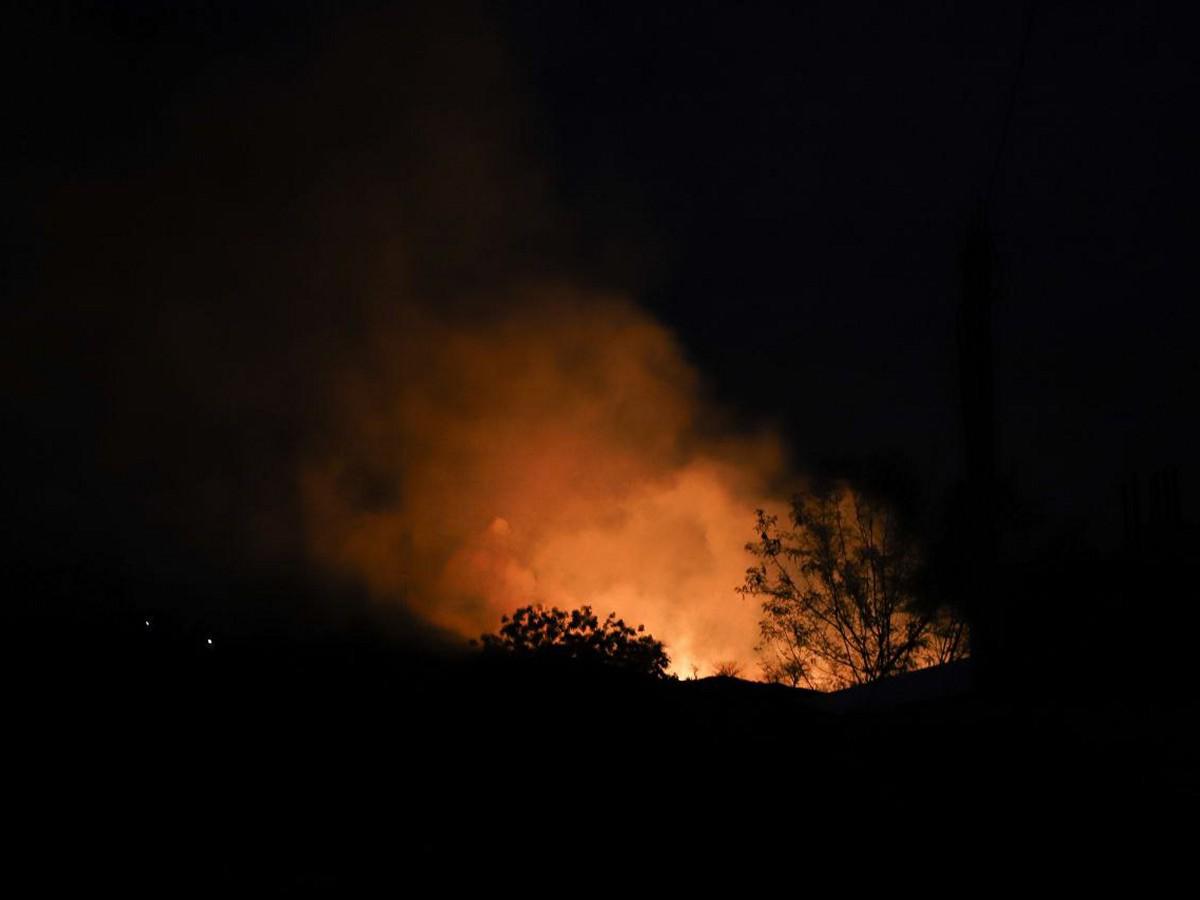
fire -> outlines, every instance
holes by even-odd
[[[780,449],[772,437],[711,436],[711,411],[701,402],[696,376],[671,335],[625,299],[587,295],[571,288],[539,286],[504,297],[506,313],[451,320],[407,304],[374,328],[370,349],[346,365],[330,387],[335,414],[326,451],[313,454],[301,472],[308,548],[320,563],[361,580],[380,602],[401,602],[436,624],[468,637],[496,629],[501,615],[535,602],[569,608],[584,604],[640,624],[667,644],[676,674],[709,673],[718,662],[737,661],[745,672],[756,672],[757,606],[734,592],[751,560],[743,548],[752,531],[755,507],[772,506],[767,490],[780,469]]]

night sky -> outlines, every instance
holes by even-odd
[[[644,300],[680,332],[723,398],[738,408],[783,419],[799,454],[815,456],[895,448],[930,474],[956,466],[958,447],[953,319],[959,284],[955,266],[965,231],[982,202],[996,159],[1030,9],[1028,4],[829,4],[715,5],[668,13],[632,13],[618,6],[587,14],[566,3],[520,17],[520,38],[551,119],[570,197],[603,197],[626,210],[617,234],[649,226],[655,267]],[[1198,448],[1189,395],[1196,373],[1190,214],[1196,203],[1195,53],[1187,17],[1152,4],[1033,4],[1034,17],[990,212],[1002,283],[995,319],[1001,463],[1034,499],[1086,519],[1115,513],[1115,484],[1123,466],[1190,465]]]
[[[1030,9],[1019,3],[838,3],[785,4],[383,3],[11,3],[1,32],[5,105],[2,394],[9,550],[25,561],[73,563],[193,586],[249,569],[307,571],[293,471],[299,458],[325,448],[329,373],[363,346],[389,308],[378,285],[393,282],[477,332],[515,303],[504,288],[534,278],[627,297],[676,336],[723,428],[778,431],[798,472],[847,458],[886,453],[904,459],[935,497],[962,475],[955,327],[961,248],[996,172],[989,213],[1000,281],[994,320],[999,468],[1046,535],[1080,529],[1102,546],[1118,542],[1120,479],[1170,464],[1181,468],[1185,514],[1194,507],[1198,440],[1192,388],[1196,378],[1197,67],[1194,16],[1149,3],[1035,3],[1023,67],[1018,67]],[[1011,99],[1008,139],[996,164]]]

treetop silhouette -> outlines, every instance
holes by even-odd
[[[498,633],[482,635],[480,640],[485,653],[529,658],[573,660],[602,664],[659,678],[666,678],[670,660],[663,643],[646,633],[643,624],[633,628],[611,613],[602,621],[587,604],[570,612],[537,604],[516,609],[511,618],[503,615]]]
[[[914,669],[962,658],[967,652],[966,624],[949,610],[923,608],[917,590],[922,561],[919,545],[890,508],[845,485],[823,484],[793,498],[788,525],[781,525],[777,516],[758,510],[755,528],[757,539],[745,546],[760,562],[749,569],[739,593],[761,600],[760,651],[764,658],[764,673],[770,680],[823,689],[866,683]]]

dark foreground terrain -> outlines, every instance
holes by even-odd
[[[555,893],[619,888],[643,870],[673,883],[723,869],[810,885],[820,878],[858,885],[882,879],[943,886],[1007,878],[1047,862],[1069,878],[1102,875],[1141,846],[1166,862],[1187,863],[1200,793],[1196,761],[1196,703],[1176,694],[1151,697],[1044,686],[989,698],[928,683],[890,697],[835,697],[725,678],[657,682],[609,670],[428,653],[381,640],[223,636],[170,620],[36,621],[28,617],[10,632],[6,724],[9,848],[17,872],[48,893],[62,886],[148,890],[164,897],[197,891],[272,893],[321,887],[370,891],[413,889],[418,880],[441,892],[475,880]]]

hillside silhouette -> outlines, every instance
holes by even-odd
[[[80,859],[80,867],[54,876],[70,881],[114,877],[163,890],[228,889],[373,888],[467,864],[482,871],[534,855],[550,871],[582,852],[607,859],[692,858],[703,851],[741,862],[792,849],[802,821],[804,847],[822,858],[822,871],[869,856],[916,852],[964,860],[991,852],[1005,822],[1020,821],[1028,839],[1051,825],[1080,834],[1124,835],[1134,823],[1163,823],[1197,800],[1194,697],[1042,677],[999,698],[971,692],[968,669],[926,670],[836,695],[722,677],[674,680],[559,658],[440,652],[421,644],[333,627],[300,640],[250,628],[220,630],[175,614],[69,617],[58,614],[25,612],[7,657],[12,696],[9,771],[18,776],[16,814],[32,826],[17,842],[26,859],[47,870],[63,846]],[[67,809],[76,835],[45,841],[36,829],[55,825]]]

